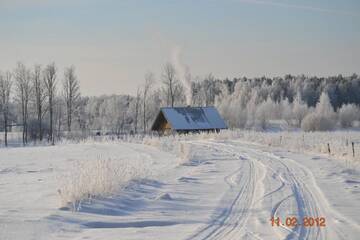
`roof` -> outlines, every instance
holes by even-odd
[[[195,130],[218,129],[226,129],[227,126],[215,107],[176,107],[172,108],[170,107],[160,108],[160,114],[161,112],[174,130]]]

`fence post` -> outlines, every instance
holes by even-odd
[[[280,146],[282,142],[282,136],[280,134]]]
[[[331,154],[330,145],[331,144],[327,143],[328,151],[329,156]]]
[[[353,156],[355,159],[355,151],[354,142],[352,142],[352,148]]]

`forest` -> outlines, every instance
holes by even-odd
[[[117,95],[85,96],[81,95],[81,80],[77,77],[75,66],[70,66],[64,69],[58,69],[55,63],[44,65],[27,66],[19,61],[13,70],[0,71],[0,127],[2,143],[7,146],[7,136],[9,132],[21,131],[21,141],[25,145],[30,141],[47,141],[53,144],[59,139],[66,138],[84,137],[92,134],[109,135],[135,134],[139,133],[144,134],[150,132],[151,125],[160,107],[171,106],[216,106],[230,128],[239,128],[265,130],[269,128],[271,121],[276,120],[286,129],[301,129],[305,131],[326,131],[341,128],[359,127],[360,115],[360,77],[356,74],[349,76],[337,76],[321,77],[301,75],[295,76],[249,78],[245,77],[220,79],[211,74],[193,77],[189,68],[180,68],[175,64],[168,62],[162,68],[162,73],[157,77],[153,72],[148,72],[144,75],[143,84],[137,87],[136,95]]]

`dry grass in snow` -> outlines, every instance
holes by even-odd
[[[360,131],[340,131],[318,132],[288,131],[270,132],[239,130],[224,130],[219,133],[207,133],[180,135],[161,137],[145,137],[142,143],[157,147],[162,150],[172,152],[176,154],[181,158],[185,155],[185,151],[179,144],[185,141],[200,140],[204,139],[225,140],[241,140],[268,146],[281,148],[296,152],[319,154],[325,154],[330,157],[346,161],[346,163],[354,165],[360,165]]]
[[[132,180],[143,178],[147,177],[150,174],[145,162],[134,161],[128,161],[113,159],[103,159],[99,158],[96,160],[83,160],[74,162],[69,171],[61,176],[59,180],[60,184],[58,191],[61,201],[61,207],[70,207],[74,210],[80,210],[82,201],[89,200],[95,197],[105,197],[116,193],[124,187]]]

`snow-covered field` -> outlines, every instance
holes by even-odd
[[[297,133],[273,133],[225,132],[220,135],[201,135],[181,137],[130,139],[123,141],[87,141],[77,144],[65,143],[55,146],[50,146],[0,149],[0,240],[41,239],[312,239],[357,239],[360,233],[360,172],[357,154],[354,158],[348,146],[355,141],[358,148],[359,133],[323,133],[316,135]],[[303,219],[322,218],[325,226],[304,226]],[[299,224],[287,227],[286,218],[296,217]],[[329,143],[333,151],[329,154],[320,147]],[[271,218],[280,219],[281,223],[272,225]]]

